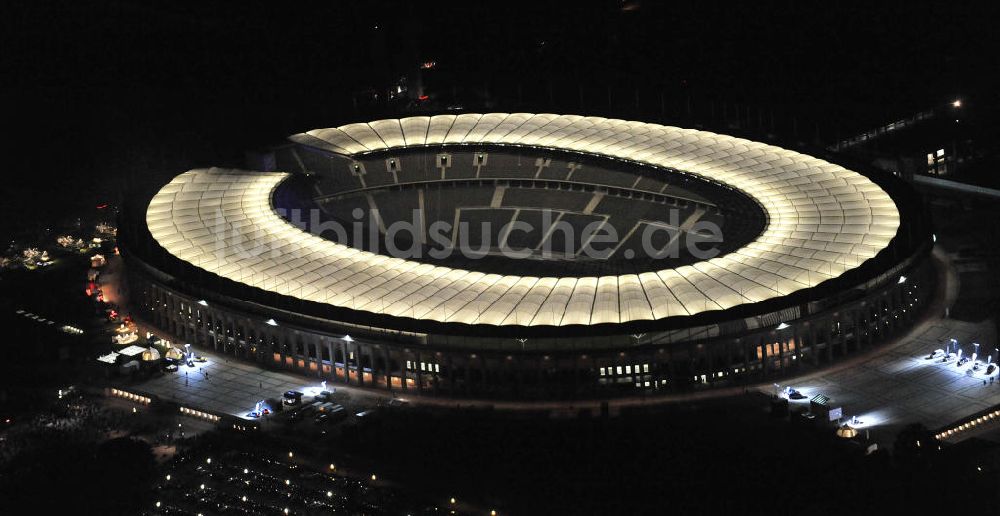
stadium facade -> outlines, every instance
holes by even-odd
[[[560,399],[614,397],[750,383],[824,365],[877,344],[911,324],[933,291],[934,274],[928,258],[933,240],[917,200],[900,180],[770,145],[703,131],[611,119],[563,115],[494,113],[432,116],[377,121],[300,133],[273,151],[272,170],[197,169],[180,175],[157,191],[138,196],[123,212],[121,246],[127,264],[132,301],[145,319],[181,340],[264,365],[346,384],[431,395],[505,399]],[[485,242],[472,254],[457,251],[468,241]]]

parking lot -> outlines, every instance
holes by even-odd
[[[202,450],[196,450],[176,461],[168,468],[158,483],[154,514],[249,514],[283,516],[289,514],[327,514],[336,513],[359,514],[405,513],[432,514],[440,512],[439,507],[405,494],[373,479],[359,479],[342,475],[331,466],[320,472],[307,463],[289,456],[282,458],[263,450],[248,452],[229,451],[215,454]]]

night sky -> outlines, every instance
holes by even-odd
[[[100,201],[117,201],[127,180],[163,181],[192,166],[243,165],[243,151],[277,143],[292,132],[405,113],[397,106],[354,107],[354,100],[363,91],[383,88],[428,59],[439,63],[432,85],[445,102],[460,102],[468,109],[535,109],[643,118],[643,110],[634,108],[637,89],[644,105],[658,104],[652,97],[663,95],[672,107],[689,99],[702,109],[706,103],[751,106],[780,117],[794,116],[805,126],[844,136],[960,95],[992,110],[997,104],[997,3],[863,2],[854,7],[826,2],[744,2],[730,6],[706,6],[704,2],[523,2],[342,2],[304,3],[69,1],[40,0],[5,9],[0,36],[6,126],[5,181],[0,234],[12,237],[25,228],[41,227],[87,211]]]

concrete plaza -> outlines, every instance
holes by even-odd
[[[992,322],[970,323],[944,317],[945,309],[954,303],[958,292],[957,276],[944,253],[937,249],[941,278],[937,300],[929,315],[906,334],[868,352],[826,369],[779,381],[811,397],[819,393],[831,398],[834,406],[842,406],[845,419],[857,415],[863,422],[857,427],[878,433],[895,432],[905,424],[918,422],[935,429],[1000,403],[1000,381],[983,385],[983,375],[967,376],[967,368],[925,359],[927,355],[953,338],[959,340],[968,355],[972,352],[972,342],[981,343],[980,353],[987,356],[997,345],[996,328]],[[195,408],[243,417],[262,399],[277,397],[286,390],[316,390],[320,380],[286,372],[265,369],[255,364],[236,360],[198,348],[197,353],[208,358],[207,362],[143,382],[133,388]],[[597,408],[601,400],[566,402],[518,402],[475,400],[458,400],[411,396],[407,396],[413,403],[435,406],[463,406],[488,405],[498,410],[550,410],[562,413]],[[611,400],[612,406],[631,406],[684,401],[734,395],[743,390],[742,386],[651,398],[641,396]],[[337,384],[338,391],[372,402],[378,397],[393,396],[387,392]],[[772,384],[751,387],[769,394],[775,391]],[[792,403],[807,405],[808,400]]]
[[[922,422],[932,429],[1000,403],[1000,383],[982,385],[983,376],[968,376],[963,368],[924,359],[930,352],[943,346],[948,339],[955,338],[971,351],[971,342],[981,342],[984,354],[992,350],[997,340],[992,325],[979,325],[948,319],[939,319],[918,335],[890,349],[878,350],[857,365],[836,371],[815,373],[805,377],[787,379],[781,384],[793,387],[809,397],[822,393],[832,399],[834,406],[843,406],[845,418],[857,415],[864,423],[858,427],[893,431],[910,422]],[[192,367],[182,366],[179,371],[151,379],[135,386],[138,390],[195,408],[244,417],[260,399],[279,397],[286,390],[316,390],[320,380],[295,374],[265,369],[255,364],[236,360],[204,350],[197,351],[209,361]],[[373,399],[390,393],[331,384],[340,391]],[[465,400],[462,405],[489,403],[500,409],[516,407],[509,403]],[[454,400],[418,399],[413,402],[433,404],[455,404]],[[541,404],[523,403],[521,407],[546,408]],[[576,407],[587,407],[587,402],[577,402]]]
[[[989,383],[989,379],[979,373],[972,377],[966,373],[971,364],[958,368],[955,363],[943,364],[936,360],[926,360],[927,355],[936,349],[943,348],[950,337],[958,339],[968,355],[972,350],[972,341],[981,343],[981,354],[992,353],[997,341],[993,324],[975,324],[949,319],[938,319],[921,333],[890,349],[875,351],[870,358],[852,367],[833,372],[816,374],[799,379],[791,378],[782,383],[798,390],[810,398],[819,393],[831,398],[833,406],[843,406],[845,419],[857,415],[863,423],[857,427],[895,431],[905,424],[918,422],[935,429],[961,418],[1000,403],[1000,382]],[[794,403],[808,405],[808,399]]]
[[[219,414],[228,414],[244,418],[255,406],[256,402],[268,398],[277,398],[287,390],[310,391],[319,390],[320,380],[283,372],[267,370],[251,363],[240,361],[199,349],[196,353],[208,359],[206,363],[195,363],[195,367],[181,366],[177,372],[168,373],[133,386],[137,390],[191,407]],[[365,391],[359,391],[361,395],[375,396]]]

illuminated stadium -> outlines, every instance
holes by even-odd
[[[184,341],[266,365],[352,385],[438,396],[508,399],[601,398],[747,384],[823,365],[874,345],[911,323],[933,290],[933,271],[928,261],[931,234],[907,188],[893,177],[865,173],[784,148],[704,131],[610,119],[551,114],[493,113],[380,120],[292,135],[289,143],[269,151],[266,170],[199,169],[186,172],[125,208],[121,241],[133,299],[147,320]]]

